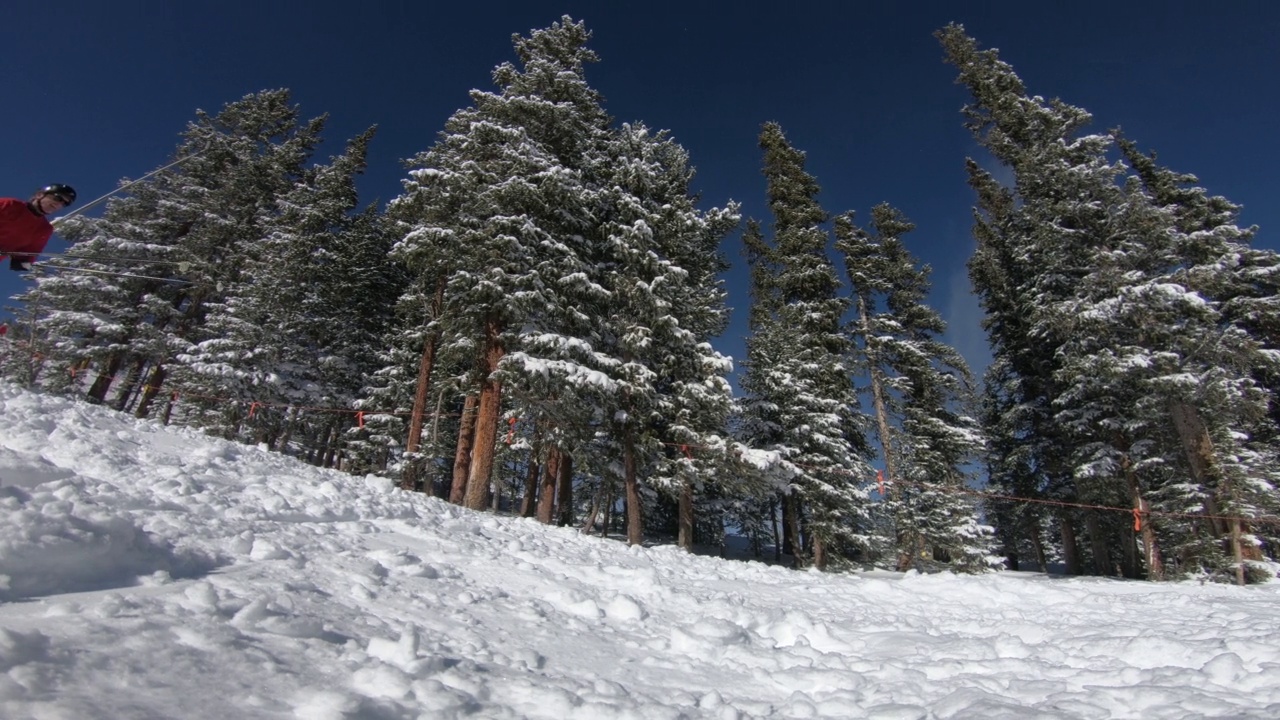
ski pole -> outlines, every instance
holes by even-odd
[[[84,273],[98,275],[110,276],[161,281],[167,283],[181,285],[195,285],[200,284],[193,281],[176,278],[169,278],[107,271],[85,268],[80,268],[61,266],[43,266],[40,268],[46,272],[54,270],[61,272]]]
[[[51,220],[51,224],[56,224],[61,221],[81,213],[99,204],[114,195],[161,172],[200,155],[209,148],[207,147],[174,161],[139,178],[117,188],[88,203],[83,205],[67,214]]]

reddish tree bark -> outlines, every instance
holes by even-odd
[[[536,461],[537,453],[537,448],[531,454],[527,466],[524,487],[524,494],[520,511],[520,516],[526,518],[534,516],[537,506],[538,479],[540,471],[540,464]]]
[[[687,479],[682,482],[678,499],[678,525],[677,546],[692,552],[694,544],[694,515],[693,490],[692,483]]]
[[[556,485],[559,475],[559,468],[561,460],[561,453],[558,447],[552,446],[549,450],[543,473],[543,478],[537,505],[537,520],[545,524],[551,524],[555,516]]]
[[[563,452],[558,473],[557,508],[557,525],[562,527],[573,525],[573,488],[572,484],[573,464],[572,455]]]
[[[452,483],[449,498],[451,503],[460,505],[464,502],[470,469],[476,419],[476,412],[477,394],[468,394],[464,402],[455,454]]]
[[[428,397],[439,333],[431,332],[425,338],[420,364],[406,443],[406,453],[417,453],[420,445],[426,401]],[[419,463],[412,461],[406,464],[402,487],[408,490],[415,490],[417,483],[417,471]],[[443,276],[438,282],[432,305],[433,316],[438,316],[443,302],[444,282]]]
[[[623,440],[624,480],[626,496],[627,512],[627,540],[629,545],[637,545],[643,543],[643,522],[641,501],[638,487],[637,468],[634,445],[634,439],[629,428],[625,428]]]
[[[501,411],[501,384],[493,377],[505,352],[500,335],[501,329],[497,320],[492,318],[486,321],[485,332],[484,363],[477,412],[474,448],[464,505],[469,509],[482,510],[488,506],[489,489],[493,468],[499,416]]]

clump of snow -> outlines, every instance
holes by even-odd
[[[886,573],[829,575],[688,555],[672,547],[635,548],[526,520],[468,511],[398,489],[385,479],[320,470],[276,455],[0,384],[0,649],[0,717],[105,718],[568,718],[937,718],[1280,717],[1280,583],[1251,587],[1145,583],[1008,573],[971,577]]]

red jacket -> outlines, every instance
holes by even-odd
[[[46,218],[31,211],[26,201],[14,198],[0,198],[0,258],[11,255],[11,263],[29,263],[34,261],[39,253],[43,251],[52,234],[52,226]]]

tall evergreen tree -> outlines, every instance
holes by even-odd
[[[843,254],[856,307],[852,335],[869,383],[890,493],[886,506],[896,526],[898,569],[908,570],[930,551],[932,559],[968,569],[985,569],[990,551],[990,529],[978,522],[974,501],[963,495],[968,477],[965,467],[983,446],[976,420],[967,413],[969,372],[961,355],[937,337],[947,329],[938,313],[925,305],[930,268],[919,267],[900,239],[915,226],[887,203],[872,209],[873,234],[855,226],[849,214],[836,219],[837,249]]]
[[[864,486],[871,474],[847,353],[848,342],[842,332],[841,318],[849,302],[838,294],[839,280],[827,255],[826,214],[817,202],[818,182],[804,170],[804,154],[791,147],[777,123],[767,123],[760,134],[770,209],[774,217],[774,244],[764,252],[756,235],[747,236],[757,260],[775,265],[778,273],[757,287],[757,302],[764,300],[772,311],[769,317],[753,316],[759,328],[748,350],[747,371],[742,383],[761,409],[757,417],[770,424],[762,428],[776,437],[765,449],[776,450],[793,465],[797,473],[792,482],[787,512],[797,563],[825,567],[829,552],[850,552],[871,547],[869,493]],[[813,554],[810,558],[797,538],[802,534]]]
[[[706,341],[722,328],[726,311],[715,275],[723,268],[714,247],[737,219],[734,209],[699,212],[688,189],[692,174],[685,151],[672,141],[637,124],[615,130],[582,73],[595,60],[584,25],[566,19],[514,41],[522,67],[504,64],[494,72],[498,93],[473,92],[473,106],[454,114],[436,146],[416,158],[405,192],[391,206],[405,236],[393,252],[419,277],[416,293],[441,281],[440,306],[426,334],[439,344],[440,357],[477,357],[466,385],[480,385],[473,408],[459,427],[458,458],[465,465],[466,505],[479,508],[490,478],[483,459],[494,443],[500,413],[523,429],[536,428],[527,465],[531,477],[542,470],[537,515],[548,522],[573,499],[554,490],[569,490],[572,473],[628,482],[629,538],[638,543],[642,529],[638,468],[680,468],[686,456],[674,451],[674,444],[708,443],[728,408],[727,360],[714,353]]]
[[[639,508],[640,467],[650,486],[677,499],[679,510],[679,543],[688,549],[693,543],[694,495],[701,495],[726,454],[725,426],[731,405],[731,389],[725,377],[731,368],[730,361],[710,348],[709,339],[724,330],[728,312],[718,274],[726,267],[717,250],[722,237],[738,224],[737,206],[700,213],[689,187],[694,173],[684,149],[661,133],[655,135],[639,124],[625,126],[610,135],[611,173],[602,179],[610,219],[602,227],[604,252],[596,266],[603,287],[610,292],[609,311],[599,346],[619,363],[607,373],[616,380],[616,391],[605,400],[606,414],[619,419],[613,427],[624,457],[623,483],[628,493],[628,509]],[[628,539],[638,543],[642,533],[641,520],[632,513]]]
[[[271,445],[294,436],[295,428],[312,442],[332,443],[336,432],[356,422],[354,412],[340,413],[360,394],[371,365],[371,350],[379,344],[395,294],[392,269],[386,257],[390,241],[373,209],[355,215],[358,199],[353,179],[363,168],[372,129],[353,140],[344,154],[326,165],[309,168],[297,184],[279,199],[279,212],[265,221],[266,235],[245,255],[241,279],[226,288],[224,299],[211,305],[206,330],[209,339],[193,346],[172,380],[210,397],[235,398],[251,403],[254,413],[234,418],[235,425],[221,431]],[[299,408],[327,408],[325,412],[301,412]]]
[[[1220,321],[1220,310],[1186,280],[1176,238],[1174,215],[1129,184],[1117,182],[1126,166],[1107,157],[1113,139],[1106,135],[1077,135],[1090,118],[1087,112],[1064,103],[1026,96],[1019,78],[991,51],[978,51],[975,42],[953,24],[938,34],[976,102],[967,109],[974,132],[995,157],[1014,169],[1018,204],[1013,213],[1014,259],[1032,272],[1014,282],[1030,323],[1016,345],[1039,343],[1053,350],[1052,366],[1027,376],[1051,389],[1053,432],[1065,440],[1073,497],[1094,506],[1115,507],[1129,503],[1141,514],[1151,492],[1162,493],[1172,479],[1187,472],[1194,489],[1180,500],[1198,502],[1207,522],[1197,524],[1232,548],[1232,559],[1182,551],[1182,560],[1214,572],[1233,564],[1243,578],[1241,523],[1233,520],[1229,538],[1212,520],[1227,505],[1230,513],[1250,517],[1262,512],[1255,498],[1268,484],[1265,463],[1239,441],[1266,402],[1247,369],[1260,357],[1247,334]],[[1133,530],[1120,513],[1086,510],[1083,514],[1095,573],[1109,574],[1115,566],[1137,575]],[[1147,535],[1145,573],[1161,574],[1153,535]]]
[[[1039,411],[1036,432],[1045,453],[1033,461],[1046,475],[1044,483],[1051,497],[1100,506],[1123,505],[1127,494],[1118,478],[1134,438],[1114,436],[1103,424],[1087,422],[1107,392],[1077,387],[1080,380],[1096,380],[1098,375],[1084,376],[1079,361],[1099,357],[1080,343],[1089,337],[1072,327],[1082,299],[1102,289],[1087,284],[1100,259],[1109,253],[1123,254],[1130,239],[1118,210],[1125,203],[1116,180],[1123,168],[1106,159],[1109,137],[1077,134],[1090,120],[1088,113],[1064,103],[1026,96],[1020,79],[991,51],[983,51],[955,25],[938,33],[952,63],[960,70],[960,81],[968,85],[976,101],[966,108],[971,128],[991,153],[1015,172],[1017,202],[1003,276],[1012,279],[1011,287],[1026,321],[1006,341],[1010,360],[1023,357],[1017,380],[1041,391],[1029,403]],[[1118,563],[1111,549],[1125,546],[1110,539],[1123,530],[1118,514],[1060,512],[1064,552],[1071,572],[1082,570],[1075,556],[1075,523],[1083,522],[1087,530],[1093,572],[1109,575]],[[1105,333],[1095,341],[1109,343],[1112,335]],[[1020,275],[1011,270],[1019,265],[1028,271]],[[1110,281],[1092,278],[1105,286]]]
[[[586,372],[594,354],[587,346],[568,339],[589,335],[592,315],[578,309],[598,304],[605,295],[586,267],[594,204],[583,178],[599,160],[595,155],[609,120],[582,74],[586,64],[595,60],[584,25],[568,19],[513,40],[522,67],[504,63],[493,72],[500,92],[472,91],[473,106],[453,114],[436,146],[415,158],[405,192],[391,210],[407,231],[393,254],[421,278],[417,286],[431,286],[444,278],[442,324],[451,330],[441,342],[472,354],[475,369],[471,381],[479,387],[473,448],[465,498],[468,508],[486,508],[502,399],[502,382],[545,389],[526,392],[520,415],[545,427],[554,444],[568,445],[589,434],[583,425],[568,426],[558,421],[576,405],[579,391],[594,392],[577,381],[599,377]],[[499,363],[510,354],[500,378]]]
[[[1221,569],[1232,565],[1238,582],[1245,581],[1246,561],[1263,559],[1265,546],[1275,548],[1275,528],[1249,523],[1248,518],[1275,514],[1278,507],[1275,426],[1267,412],[1274,409],[1274,383],[1279,365],[1275,359],[1275,326],[1276,254],[1248,246],[1256,229],[1237,226],[1239,208],[1223,197],[1209,197],[1193,177],[1156,166],[1154,157],[1139,155],[1134,144],[1119,137],[1120,148],[1136,172],[1129,185],[1133,207],[1146,208],[1143,275],[1130,271],[1131,289],[1113,304],[1119,314],[1136,305],[1144,318],[1165,316],[1169,324],[1144,327],[1139,338],[1153,353],[1133,374],[1144,383],[1153,417],[1172,416],[1175,441],[1168,444],[1190,469],[1194,483],[1168,482],[1156,486],[1157,507],[1169,511],[1202,503],[1212,514],[1244,519],[1192,521],[1170,519],[1163,533],[1184,571],[1188,565]],[[1184,463],[1165,456],[1164,464],[1178,466]]]
[[[985,375],[982,422],[987,441],[986,464],[988,490],[999,496],[1041,500],[1051,489],[1046,482],[1052,468],[1062,468],[1060,447],[1053,441],[1046,369],[1052,367],[1052,351],[1036,343],[1024,343],[1028,318],[1023,309],[1029,302],[1018,293],[1017,281],[1031,271],[1022,265],[1015,253],[1014,195],[971,160],[967,161],[970,182],[977,195],[973,232],[978,246],[968,264],[970,278],[985,313],[983,321],[994,355]],[[1042,572],[1047,570],[1048,553],[1043,539],[1051,521],[1044,504],[991,499],[985,504],[1010,568],[1019,570],[1021,557],[1033,556]],[[1069,568],[1075,569],[1074,541],[1064,536],[1065,559]],[[1070,535],[1071,523],[1060,523],[1063,534]]]
[[[97,283],[86,296],[98,303],[97,317],[110,320],[96,328],[86,315],[66,316],[59,330],[70,354],[96,362],[97,377],[89,393],[101,400],[120,368],[128,368],[118,393],[117,406],[134,405],[140,417],[153,413],[152,401],[160,394],[180,355],[208,337],[203,330],[210,304],[221,302],[225,289],[238,279],[245,259],[264,234],[264,223],[276,210],[275,200],[303,176],[303,165],[319,140],[322,117],[303,123],[286,90],[256,93],[225,106],[217,115],[197,112],[174,156],[187,160],[111,203],[102,219],[79,218],[65,224],[64,236],[75,242],[69,275],[81,270],[113,281]],[[126,282],[116,283],[103,264],[113,262],[127,265]],[[59,302],[52,295],[45,307],[57,313]]]
[[[1172,222],[1174,263],[1187,287],[1221,305],[1222,321],[1243,329],[1263,347],[1272,350],[1280,349],[1280,305],[1275,301],[1280,292],[1280,253],[1251,246],[1257,227],[1242,228],[1238,224],[1240,207],[1224,197],[1210,195],[1195,183],[1199,181],[1194,175],[1176,172],[1157,164],[1154,153],[1148,156],[1139,152],[1136,144],[1114,131],[1119,146],[1151,202],[1169,211]],[[1270,416],[1275,427],[1263,429],[1264,442],[1275,443],[1280,427],[1280,376],[1272,363],[1261,360],[1255,368],[1255,377],[1271,394]]]

